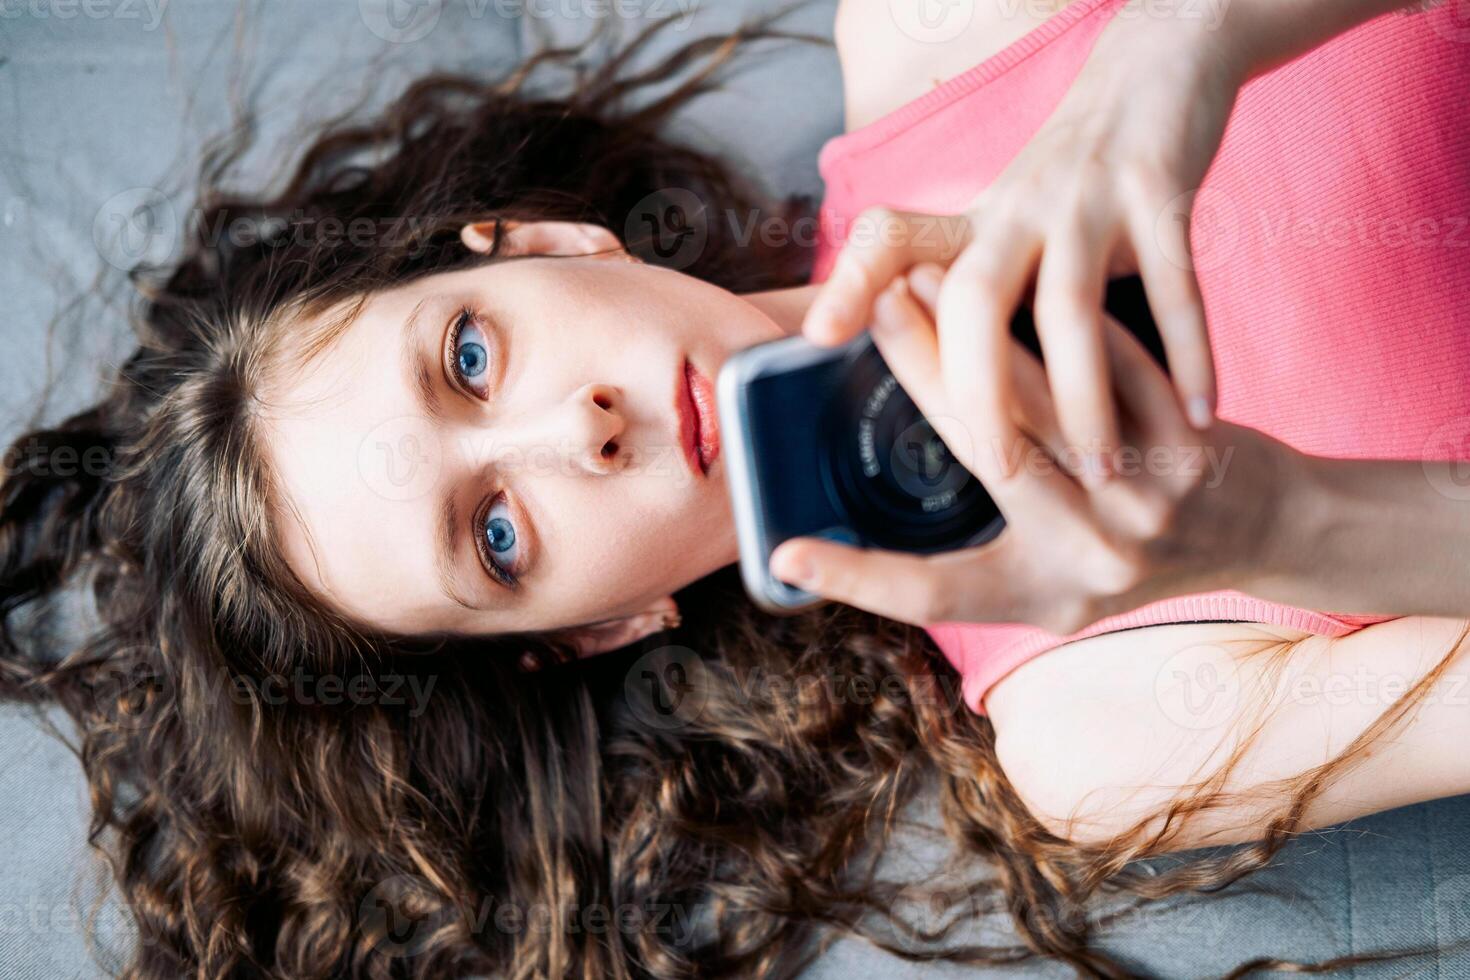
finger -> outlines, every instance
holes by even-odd
[[[806,591],[889,618],[916,625],[925,625],[955,619],[980,622],[988,618],[992,601],[998,609],[1006,594],[1003,582],[990,582],[976,548],[949,554],[964,556],[967,567],[963,575],[944,567],[953,563],[915,554],[851,547],[820,539],[799,537],[782,543],[771,556],[770,569],[779,579]]]
[[[938,297],[945,272],[944,267],[932,262],[921,262],[908,271],[907,278],[910,294],[931,319],[937,322]]]
[[[976,444],[975,473],[995,493],[1006,494],[1004,483],[1016,474],[1021,456],[1034,444],[1024,438],[1012,419],[1012,384],[1010,370],[1011,323],[1022,295],[1029,283],[1039,249],[1039,240],[1033,231],[1013,226],[978,237],[949,268],[939,289],[937,325],[940,349],[940,365],[950,406],[965,422]]]
[[[1167,374],[1139,340],[1115,318],[1105,313],[1104,320],[1112,380],[1122,408],[1134,423],[1141,445],[1173,444],[1184,440],[1190,430]]]
[[[1104,223],[1084,218],[1046,243],[1040,264],[1034,309],[1038,334],[1062,432],[1086,461],[1084,479],[1094,485],[1106,480],[1111,468],[1110,458],[1119,441],[1117,419],[1110,386],[1108,357],[1101,322],[1111,241],[1103,231]]]
[[[1216,376],[1201,293],[1191,264],[1182,264],[1168,257],[1191,256],[1187,213],[1176,220],[1157,222],[1158,208],[1134,207],[1129,220],[1130,233],[1151,312],[1159,326],[1175,391],[1192,425],[1198,429],[1209,428],[1217,405]]]
[[[1129,533],[1149,535],[1156,532],[1159,482],[1174,483],[1176,476],[1186,487],[1199,472],[1200,451],[1209,449],[1199,444],[1203,437],[1182,414],[1176,392],[1162,368],[1140,341],[1119,322],[1108,316],[1108,336],[1112,370],[1119,397],[1136,428],[1132,435],[1136,452],[1120,450],[1120,470],[1130,475],[1148,473],[1143,481],[1117,480],[1118,488],[1131,488],[1135,492],[1115,495],[1115,508],[1108,513]]]
[[[970,237],[969,220],[966,214],[938,215],[875,207],[861,212],[829,275],[803,321],[802,332],[812,343],[827,346],[843,343],[860,333],[869,321],[878,295],[896,278],[920,261],[934,261],[947,266],[963,249]]]
[[[1076,473],[1080,468],[1077,460],[1068,458],[1066,442],[1056,416],[1054,405],[1043,364],[1022,344],[1013,338],[1011,346],[1011,370],[1016,398],[1014,416],[1017,422],[1036,443],[1046,450],[1051,458],[1061,463],[1070,473]]]
[[[870,334],[876,347],[895,378],[926,418],[932,420],[948,418],[952,413],[947,400],[941,368],[938,339],[933,319],[914,295],[908,277],[900,277],[878,296]],[[962,463],[968,465],[962,453],[956,453]]]
[[[896,379],[958,462],[985,482],[976,456],[979,448],[970,420],[958,414],[951,404],[943,375],[938,339],[932,315],[915,295],[907,277],[901,277],[879,296],[871,332],[875,345]],[[936,296],[931,283],[925,286],[931,298],[930,309]]]
[[[1016,397],[1013,419],[1054,456],[1061,450],[1062,444],[1044,369],[1040,361],[1020,342],[1012,338],[1010,346],[1011,371]],[[932,321],[937,309],[938,295],[944,272],[943,268],[931,263],[922,263],[908,273],[908,295]]]
[[[955,423],[943,396],[943,381],[939,366],[939,355],[932,317],[938,290],[937,274],[919,267],[880,295],[871,334],[888,367],[963,466],[970,468],[973,443],[966,431],[955,433],[945,423]],[[1014,337],[1010,342],[1010,368],[1015,396],[1011,418],[1023,432],[1044,449],[1051,458],[1075,469],[1075,463],[1064,459],[1065,442],[1058,426],[1042,363]]]

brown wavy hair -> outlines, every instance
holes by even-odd
[[[124,977],[636,977],[793,976],[820,950],[819,933],[854,933],[904,957],[1007,965],[1043,954],[1100,977],[1130,972],[1094,947],[1099,918],[1079,911],[1102,890],[1146,899],[1225,884],[1270,861],[1326,779],[1326,768],[1293,786],[1298,801],[1252,846],[1160,874],[1135,871],[1129,861],[1167,846],[1178,820],[1090,849],[1057,838],[1031,817],[998,767],[991,724],[962,705],[957,676],[922,631],[838,606],[773,620],[749,605],[728,569],[682,591],[683,626],[626,650],[567,666],[568,651],[542,637],[453,638],[374,635],[332,614],[289,573],[266,520],[275,489],[251,406],[295,309],[321,309],[426,275],[503,258],[474,256],[457,239],[462,223],[489,218],[595,221],[619,232],[671,187],[693,193],[705,210],[681,216],[706,242],[682,271],[739,293],[802,284],[811,276],[810,240],[738,241],[730,215],[810,219],[810,199],[771,200],[718,159],[663,134],[670,113],[713,85],[719,68],[752,38],[826,42],[773,29],[782,11],[723,36],[695,38],[641,73],[630,62],[669,21],[656,22],[563,97],[531,96],[525,83],[542,64],[571,64],[582,49],[543,49],[502,79],[437,75],[418,81],[371,121],[336,120],[318,136],[278,192],[251,196],[224,191],[244,143],[227,139],[205,156],[197,215],[177,263],[134,270],[136,346],[102,401],[56,425],[22,434],[7,451],[0,489],[0,697],[60,704],[75,723],[93,808],[89,840],[106,858],[139,931]],[[922,788],[937,788],[945,831],[975,875],[941,887],[879,876],[875,861]],[[960,914],[1006,912],[1017,929],[1014,944],[964,945],[949,941]],[[95,600],[96,629],[58,658],[63,595],[80,591]],[[372,229],[371,240],[300,232],[329,222]],[[641,88],[698,69],[660,98],[630,107]],[[649,263],[669,261],[657,241],[630,237],[626,247]],[[1218,782],[1175,808],[1181,816],[1219,798]]]

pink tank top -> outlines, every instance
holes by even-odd
[[[1222,146],[1195,203],[1194,251],[1217,366],[1220,417],[1263,431],[1305,452],[1332,457],[1470,459],[1470,122],[1470,29],[1448,4],[1425,13],[1384,15],[1249,83],[1240,94]],[[814,281],[826,279],[850,224],[863,208],[878,204],[921,212],[954,213],[968,206],[1047,118],[1079,71],[1100,31],[1125,0],[1076,0],[1010,47],[870,124],[826,142],[818,160],[825,187]],[[1023,624],[941,624],[929,632],[962,676],[965,701],[979,713],[988,689],[1020,664],[1069,640],[1138,626],[1189,621],[1251,621],[1338,637],[1389,617],[1348,616],[1294,608],[1224,590],[1161,601],[1063,637]]]

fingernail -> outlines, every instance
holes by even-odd
[[[803,587],[811,583],[814,577],[813,570],[809,562],[798,557],[794,557],[788,553],[776,556],[773,561],[772,570],[777,577],[784,582],[796,586]]]
[[[1209,428],[1213,420],[1213,412],[1207,399],[1202,396],[1194,396],[1189,399],[1187,406],[1187,414],[1190,422],[1197,430],[1204,430]]]

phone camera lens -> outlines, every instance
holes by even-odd
[[[830,491],[858,534],[879,547],[925,552],[959,548],[997,532],[1001,523],[999,510],[979,482],[964,468],[900,386],[872,344],[862,346],[849,363],[826,422]]]

